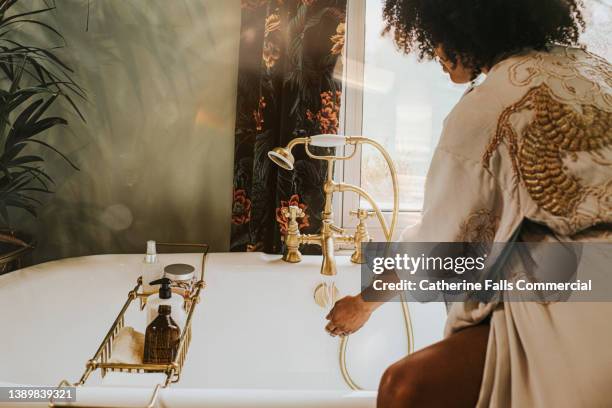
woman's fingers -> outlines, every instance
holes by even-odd
[[[333,321],[331,321],[326,325],[325,330],[334,336],[337,335],[343,336],[346,335],[351,334],[351,330],[347,330],[347,329],[340,325],[336,325]]]
[[[330,335],[334,337],[336,336],[340,336],[342,337],[347,336],[353,333],[353,330],[351,330],[347,329],[335,324],[332,320],[326,325],[325,329]]]
[[[330,331],[330,333],[333,337],[338,336],[342,336],[344,332],[343,330],[337,327]]]
[[[333,323],[334,322],[330,322],[326,325],[325,330],[331,334],[338,335],[345,332],[347,331],[342,327]]]

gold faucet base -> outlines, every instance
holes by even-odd
[[[323,308],[326,308],[335,303],[339,299],[340,295],[339,291],[336,286],[332,283],[321,283],[314,289],[314,299],[316,304]]]
[[[283,255],[282,259],[286,262],[293,263],[297,263],[301,262],[302,258],[301,253],[298,251],[289,251]]]
[[[350,260],[351,260],[352,263],[359,264],[365,264],[366,262],[365,257],[364,257],[362,252],[360,251],[355,251],[351,256]]]

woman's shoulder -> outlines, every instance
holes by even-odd
[[[490,135],[494,130],[497,122],[497,118],[503,107],[499,98],[495,93],[485,92],[478,86],[472,86],[465,93],[460,100],[453,108],[445,119],[443,129],[438,146],[457,155],[475,160],[479,159]]]
[[[546,51],[526,51],[505,59],[494,66],[481,87],[486,92],[499,93],[502,105],[511,106],[535,88],[545,89],[550,96],[559,102],[578,108],[582,105],[590,105],[606,111],[612,111],[612,67],[607,60],[581,48],[572,47],[552,46]]]
[[[612,67],[606,60],[580,48],[554,46],[547,51],[526,51],[505,59],[494,66],[482,83],[469,89],[446,118],[440,144],[447,149],[471,158],[480,157],[486,167],[491,156],[510,130],[509,126],[516,127],[519,134],[533,119],[533,114],[539,110],[541,115],[547,112],[554,116],[561,115],[549,110],[558,110],[568,113],[576,112],[588,114],[591,112],[604,114],[598,116],[601,126],[606,125],[605,113],[612,112]]]

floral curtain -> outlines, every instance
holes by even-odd
[[[326,172],[326,163],[308,158],[300,145],[292,151],[296,159],[294,172],[280,169],[267,156],[267,152],[277,146],[284,146],[296,136],[338,132],[341,91],[342,56],[344,43],[346,0],[243,0],[235,139],[234,182],[231,245],[231,251],[264,251],[270,253],[280,253],[282,249],[281,237],[287,227],[287,220],[282,214],[282,207],[298,205],[307,215],[299,221],[302,233],[316,233],[320,227],[324,196],[322,187]],[[304,253],[316,253],[318,248],[303,248]]]

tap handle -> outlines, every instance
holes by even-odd
[[[299,218],[303,218],[305,215],[304,211],[299,207],[297,206],[291,206],[287,207],[283,207],[281,211],[283,216],[291,220],[295,220]]]
[[[299,226],[297,219],[306,216],[303,210],[297,206],[291,206],[287,207],[283,207],[281,211],[282,215],[288,220],[288,223],[284,241],[286,246],[286,251],[282,258],[287,262],[295,263],[301,261],[301,254],[299,250],[300,242],[300,235]]]
[[[375,212],[362,209],[358,209],[350,212],[350,214],[357,217],[359,221],[356,227],[355,233],[353,239],[355,247],[355,250],[351,256],[351,262],[361,264],[365,263],[365,260],[361,245],[363,243],[371,242],[371,238],[368,232],[367,227],[366,220],[370,217],[375,215]]]
[[[359,209],[355,210],[351,210],[349,215],[355,216],[360,220],[358,221],[363,221],[370,217],[372,217],[376,214],[374,211],[370,211],[365,209]]]

